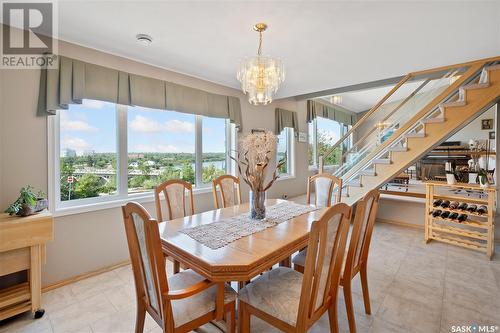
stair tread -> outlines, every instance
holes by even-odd
[[[405,137],[410,138],[420,138],[425,137],[425,133],[421,132],[417,132],[419,133],[409,133],[405,134]]]
[[[377,175],[376,174],[374,169],[367,169],[359,171],[359,174],[364,175],[373,176]]]
[[[392,161],[388,158],[377,158],[379,159],[374,159],[373,162],[375,164],[390,164],[391,162]]]
[[[440,106],[447,107],[456,107],[465,106],[466,104],[466,102],[464,101],[452,101],[454,102],[449,102],[441,103]]]
[[[500,70],[500,64],[496,64],[494,65],[490,65],[485,67],[484,69],[489,70]]]
[[[432,118],[427,118],[422,120],[422,123],[441,123],[445,121],[446,120],[442,117],[436,117]]]
[[[489,82],[484,82],[486,83],[476,83],[470,84],[462,87],[460,88],[466,90],[475,89],[479,89],[486,88],[490,86]]]
[[[408,148],[404,146],[393,146],[395,147],[390,147],[389,146],[388,151],[395,152],[404,152],[408,151]]]

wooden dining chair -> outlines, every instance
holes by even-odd
[[[330,207],[332,203],[332,198],[334,190],[336,190],[334,203],[341,203],[342,179],[341,179],[327,173],[312,175],[308,178],[307,189],[307,204],[311,204],[311,185],[314,184],[315,192],[315,205],[322,207]],[[307,254],[307,248],[301,250],[291,261],[296,271],[303,273]]]
[[[355,317],[353,308],[351,286],[352,280],[359,272],[360,276],[365,310],[366,314],[371,314],[368,286],[367,271],[367,265],[370,243],[377,213],[380,193],[377,188],[368,192],[357,204],[347,255],[340,283],[343,289],[349,325],[350,333],[356,333]]]
[[[236,205],[241,204],[241,197],[240,178],[230,175],[222,175],[213,180],[212,184],[212,188],[214,203],[216,209],[229,207]],[[218,187],[220,191],[220,204],[219,200]]]
[[[311,185],[314,184],[314,195],[315,205],[321,207],[330,207],[332,204],[332,197],[335,189],[335,198],[334,203],[341,203],[342,179],[336,177],[330,174],[326,173],[321,173],[308,177],[307,190],[307,204],[311,204]]]
[[[263,274],[242,289],[239,293],[239,309],[238,315],[241,333],[246,333],[250,331],[251,316],[255,316],[284,332],[306,332],[328,310],[331,332],[338,332],[337,309],[337,299],[340,276],[346,244],[351,210],[348,205],[341,203],[327,209],[318,220],[312,223],[309,237],[306,269],[304,275],[288,267],[279,267]]]
[[[192,189],[192,184],[183,180],[177,179],[172,179],[164,182],[155,187],[154,194],[157,220],[161,221],[174,219],[187,216],[194,214],[194,205]],[[178,273],[180,270],[180,263],[177,261],[172,259],[173,263],[173,269],[174,273]],[[162,213],[162,203],[161,196],[163,195],[167,212],[165,220]],[[189,207],[186,207],[186,191],[189,198]]]
[[[146,311],[158,323],[165,333],[172,333],[189,332],[213,320],[225,318],[230,319],[229,332],[235,332],[235,302],[236,294],[234,290],[223,283],[215,283],[205,279],[193,271],[188,269],[167,278],[161,244],[157,220],[153,219],[145,209],[138,203],[131,202],[122,207],[125,227],[135,284],[137,307],[135,329],[135,333],[143,333]]]

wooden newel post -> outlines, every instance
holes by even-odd
[[[323,173],[324,163],[323,158],[324,157],[320,155],[318,158],[318,173]]]

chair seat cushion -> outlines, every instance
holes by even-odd
[[[186,323],[215,310],[215,305],[217,289],[218,287],[215,285],[195,295],[183,299],[171,301],[175,328],[178,327]],[[186,288],[206,279],[189,268],[169,277],[168,278],[169,291],[172,291]],[[227,304],[236,300],[236,292],[229,286],[225,285],[225,296],[224,303]]]
[[[291,325],[295,326],[298,314],[299,303],[301,294],[302,282],[303,275],[290,268],[284,267],[279,267],[263,274],[239,291],[238,296],[239,300],[244,302],[266,313]]]
[[[301,250],[298,254],[293,257],[292,262],[294,264],[300,266],[305,267],[305,265],[307,254],[307,249]]]

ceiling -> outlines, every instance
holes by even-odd
[[[232,87],[240,87],[235,75],[240,60],[257,52],[257,34],[251,29],[254,23],[264,21],[270,26],[264,34],[263,53],[283,59],[288,75],[277,97],[286,97],[396,76],[412,71],[492,56],[500,55],[500,1],[373,1],[199,1],[59,1],[59,37],[64,40],[120,55]],[[154,38],[153,44],[146,48],[134,40],[137,33],[146,33]]]

